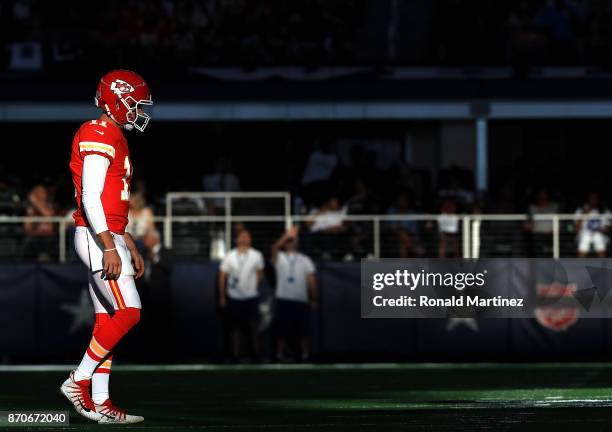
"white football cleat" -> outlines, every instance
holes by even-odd
[[[84,417],[90,420],[99,421],[102,417],[98,412],[97,414],[95,405],[90,395],[90,380],[86,380],[76,381],[74,378],[74,370],[70,374],[68,379],[61,385],[60,390],[63,395],[71,402],[77,412]]]
[[[108,399],[101,404],[95,404],[96,412],[100,414],[102,418],[97,422],[100,424],[130,424],[139,423],[144,421],[144,417],[140,416],[130,415],[124,410],[117,407]]]

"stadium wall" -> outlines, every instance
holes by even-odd
[[[545,323],[534,320],[504,319],[454,320],[360,319],[360,265],[353,263],[321,263],[317,269],[320,288],[320,306],[313,319],[312,330],[316,355],[322,360],[450,360],[470,358],[477,359],[552,359],[557,361],[605,357],[612,349],[612,334],[610,321],[601,319],[579,319],[578,313]],[[86,283],[87,277],[84,267],[77,264],[0,265],[0,363],[49,362],[71,362],[80,355],[90,336],[93,314]],[[216,287],[217,263],[176,264],[171,272],[169,290],[142,286],[141,293],[144,306],[142,323],[118,351],[120,359],[140,362],[217,361],[223,359],[223,317],[216,308]],[[264,340],[272,342],[274,334],[272,315],[263,308]],[[263,303],[268,305],[273,281],[265,282]],[[151,345],[168,347],[151,358],[149,349]]]

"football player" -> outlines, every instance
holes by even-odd
[[[130,185],[133,172],[125,131],[133,130],[144,131],[150,118],[144,111],[144,107],[153,105],[148,85],[141,76],[129,70],[114,70],[103,76],[98,85],[95,102],[103,112],[100,118],[83,123],[73,138],[70,166],[75,191],[77,208],[73,216],[76,224],[75,247],[77,254],[89,270],[89,288],[96,315],[92,338],[81,362],[61,386],[61,391],[74,406],[77,412],[87,418],[102,423],[135,423],[143,421],[143,417],[131,415],[111,403],[108,389],[114,346],[139,322],[141,305],[134,281],[144,273],[144,262],[130,234],[125,231],[128,220]]]

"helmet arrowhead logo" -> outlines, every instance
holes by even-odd
[[[133,92],[134,90],[133,86],[123,80],[117,79],[116,80],[112,82],[110,88],[115,94],[119,95],[127,93]]]

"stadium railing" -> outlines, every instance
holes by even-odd
[[[577,255],[577,237],[576,222],[580,220],[593,220],[593,216],[569,214],[526,215],[522,214],[475,214],[465,215],[413,214],[343,215],[341,219],[345,230],[334,234],[312,233],[306,225],[314,219],[312,215],[290,214],[290,200],[288,196],[272,195],[268,198],[281,199],[283,214],[248,214],[232,211],[232,204],[245,197],[235,193],[232,197],[222,197],[227,205],[221,215],[202,214],[178,215],[170,212],[163,216],[155,216],[154,221],[166,248],[172,249],[177,256],[188,260],[220,259],[231,246],[234,234],[245,225],[251,232],[254,246],[266,253],[272,243],[292,224],[302,225],[300,236],[301,248],[317,257],[350,260],[362,258],[415,257],[439,257],[440,241],[439,221],[443,218],[454,220],[457,226],[456,233],[447,235],[447,254],[467,258],[510,257],[572,257]],[[0,261],[27,261],[38,260],[63,262],[76,260],[71,241],[74,229],[71,217],[32,217],[0,216]],[[54,224],[52,234],[44,238],[28,236],[23,227],[26,222]],[[527,228],[537,223],[541,224],[536,232]],[[220,198],[210,194],[207,199]]]
[[[181,212],[185,216],[202,216],[202,213],[222,213],[214,216],[222,216],[222,221],[215,218],[206,221],[202,220],[197,222],[224,223],[223,236],[225,244],[231,244],[231,225],[236,216],[252,216],[265,214],[269,217],[280,214],[284,217],[286,229],[291,225],[291,197],[290,192],[279,192],[170,192],[166,194],[166,217],[164,229],[164,246],[172,249],[173,239],[173,216],[180,216]],[[190,219],[184,219],[182,222],[189,223]]]

